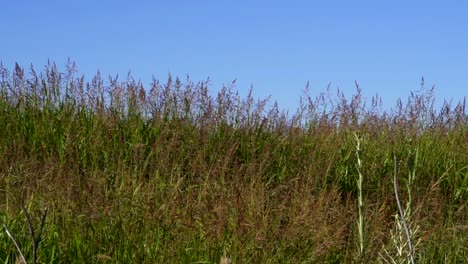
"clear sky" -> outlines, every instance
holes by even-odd
[[[406,99],[410,92],[419,89],[421,76],[425,78],[427,87],[436,86],[435,94],[439,102],[444,98],[458,101],[468,94],[468,1],[460,0],[430,1],[385,1],[381,0],[363,1],[272,1],[216,0],[126,1],[110,0],[52,1],[0,0],[1,29],[0,40],[0,60],[11,70],[15,62],[27,67],[30,63],[41,70],[49,58],[63,68],[68,58],[77,63],[79,71],[89,79],[98,69],[105,75],[119,73],[122,81],[129,70],[136,79],[141,79],[146,86],[150,83],[152,75],[164,82],[169,72],[184,79],[187,74],[195,81],[212,79],[211,89],[215,91],[237,78],[237,89],[244,95],[253,84],[255,97],[264,97],[270,95],[284,107],[294,111],[302,91],[309,80],[314,96],[326,89],[327,85],[344,90],[349,97],[354,91],[354,80],[358,81],[367,99],[377,93],[383,97],[385,108],[394,106],[398,96]]]

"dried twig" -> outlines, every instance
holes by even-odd
[[[37,237],[34,231],[34,227],[30,216],[23,204],[22,203],[21,207],[27,219],[29,230],[30,236],[32,237],[33,243],[33,264],[37,264],[37,251],[40,243],[42,239],[42,235],[48,210],[47,206],[42,216],[40,227],[38,232]],[[21,264],[22,263],[26,264],[26,260],[22,251],[17,242],[17,241],[12,233],[7,227],[6,225],[3,225],[6,231],[7,235],[11,238],[17,249],[20,255]]]
[[[412,264],[414,264],[413,249],[410,231],[407,225],[405,220],[405,216],[402,208],[400,202],[398,194],[397,172],[397,164],[396,157],[394,157],[394,188],[395,196],[400,215],[400,216],[407,238],[409,250],[410,260]]]
[[[20,259],[24,261],[25,263],[25,258],[23,253],[20,248],[14,236],[10,230],[9,230],[5,224],[3,225],[7,234],[12,240],[18,251],[20,255]]]
[[[33,241],[33,264],[36,264],[37,258],[37,251],[40,243],[42,239],[42,235],[48,210],[47,206],[45,210],[41,220],[41,223],[38,235],[36,238],[34,231],[34,227],[31,218],[26,209],[22,204],[22,208],[28,221],[29,231]]]

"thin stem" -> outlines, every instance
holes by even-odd
[[[358,175],[359,177],[357,181],[358,193],[358,209],[359,217],[358,222],[359,242],[359,246],[361,257],[361,259],[364,255],[364,245],[365,241],[364,232],[364,214],[363,191],[363,176],[361,172],[362,164],[362,162],[360,158],[361,147],[360,142],[361,144],[361,140],[360,137],[356,134],[354,134],[356,141],[356,149],[357,165],[357,169]]]
[[[396,157],[394,157],[394,189],[396,200],[400,215],[401,220],[407,237],[408,245],[410,253],[410,260],[412,264],[414,264],[413,252],[413,248],[411,240],[411,236],[410,231],[407,225],[405,220],[405,216],[401,205],[400,202],[398,194],[397,172],[397,166]]]
[[[7,234],[12,240],[18,251],[20,255],[21,261],[22,259],[25,264],[26,264],[25,258],[24,255],[21,250],[15,238],[11,232],[7,227],[5,224],[3,225],[5,229]]]

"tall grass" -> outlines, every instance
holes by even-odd
[[[358,221],[357,221],[359,240],[359,252],[362,260],[365,256],[365,236],[364,231],[365,219],[364,221],[365,215],[364,209],[363,186],[363,176],[361,172],[362,164],[360,157],[360,152],[362,151],[361,146],[361,138],[356,133],[354,134],[356,141],[356,160],[357,158],[356,164],[358,177],[356,181],[357,186],[358,190]]]
[[[416,262],[457,263],[467,261],[468,230],[467,226],[468,122],[466,99],[453,106],[446,102],[439,110],[434,107],[432,89],[421,88],[410,95],[405,103],[401,99],[390,111],[385,111],[379,97],[372,98],[369,105],[363,98],[359,87],[350,99],[329,89],[317,97],[312,97],[308,88],[303,92],[297,112],[288,114],[268,100],[256,100],[251,92],[244,98],[237,93],[235,83],[221,87],[217,93],[209,90],[209,83],[170,77],[163,83],[155,79],[149,88],[129,76],[122,82],[116,77],[103,78],[99,73],[89,82],[77,74],[75,64],[68,62],[63,73],[51,62],[39,73],[32,67],[26,70],[18,65],[10,70],[0,65],[0,220],[13,233],[27,260],[33,245],[28,236],[28,224],[21,212],[21,204],[30,204],[32,218],[40,215],[39,209],[48,206],[49,211],[37,257],[39,263],[219,263],[228,259],[233,263],[339,263],[356,261],[375,262],[391,254],[398,234],[394,216],[398,211],[394,190],[394,156],[398,163],[397,181],[406,182],[407,192],[400,192],[400,200],[411,207],[405,217],[411,229],[417,227],[418,245],[414,255]],[[18,251],[3,229],[0,233],[0,261],[12,263],[18,256]],[[359,134],[359,148],[356,154],[356,138]]]

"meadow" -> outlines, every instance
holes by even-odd
[[[221,263],[336,263],[468,263],[468,118],[465,99],[436,108],[432,89],[426,88],[423,83],[389,110],[383,107],[378,96],[365,100],[358,85],[353,96],[347,99],[342,92],[330,88],[315,98],[307,86],[300,98],[300,105],[295,113],[287,113],[271,100],[255,98],[252,92],[243,98],[237,93],[235,83],[221,87],[213,93],[208,81],[195,82],[170,76],[164,82],[154,79],[149,88],[129,76],[125,78],[94,76],[89,82],[79,75],[73,62],[68,62],[62,73],[52,62],[38,71],[31,67],[0,67],[0,247],[0,263],[16,263],[20,253],[8,233],[13,235],[27,262],[33,264],[33,242],[28,227],[33,226],[38,235],[42,217],[46,216],[37,253],[37,263]]]

